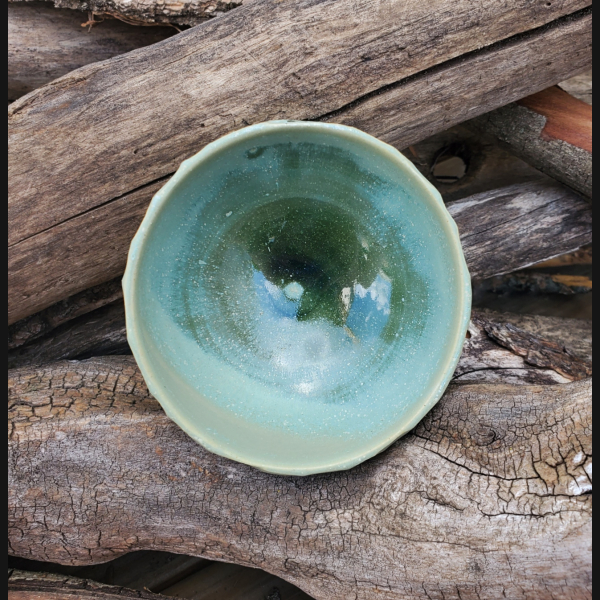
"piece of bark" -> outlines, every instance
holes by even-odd
[[[60,575],[89,580],[108,585],[122,587],[134,590],[145,590],[160,594],[166,589],[185,579],[213,563],[204,559],[166,552],[146,551],[139,551],[126,554],[106,563],[83,566],[62,565],[13,557],[9,557],[9,570],[25,571],[39,573],[51,572]]]
[[[122,294],[121,277],[83,291],[51,306],[43,311],[25,319],[8,328],[8,351],[13,350],[41,337],[46,336],[60,327],[96,310],[122,299]]]
[[[76,9],[96,16],[109,15],[135,25],[173,24],[194,26],[231,9],[241,6],[244,0],[171,0],[167,2],[161,0],[46,0],[47,4],[51,2],[56,8],[66,9]],[[9,3],[17,3],[30,2],[30,0],[9,0]],[[251,0],[245,0],[246,4]]]
[[[509,323],[494,323],[487,321],[480,321],[488,335],[495,341],[525,359],[528,364],[542,368],[549,368],[564,376],[572,381],[582,380],[592,376],[592,367],[590,363],[574,356],[561,344],[542,339]]]
[[[461,356],[453,377],[454,382],[501,383],[509,383],[515,385],[550,385],[569,382],[577,378],[566,375],[562,363],[566,364],[570,372],[580,372],[582,364],[591,369],[592,347],[591,322],[571,319],[559,319],[537,316],[531,316],[524,318],[520,315],[474,310]],[[561,349],[561,361],[545,364],[532,364],[527,358],[506,343],[502,343],[487,331],[506,330],[507,326],[517,328],[531,340],[535,340],[536,348],[557,347]],[[560,344],[554,341],[560,339]]]
[[[123,600],[128,599],[151,600],[163,600],[167,597],[144,591],[135,590],[103,584],[88,580],[61,575],[46,573],[28,572],[8,569],[8,600]]]
[[[8,369],[27,364],[38,364],[50,361],[65,359],[82,359],[96,356],[131,353],[127,340],[124,308],[122,299],[71,321],[66,324],[51,331],[47,335],[19,348],[8,351]]]
[[[373,0],[365,3],[372,18],[357,20],[354,3],[309,1],[273,5],[259,0],[157,45],[78,70],[11,104],[9,122],[9,323],[17,321],[79,291],[117,276],[123,267],[126,248],[152,195],[161,187],[180,162],[220,135],[247,124],[274,118],[322,119],[356,126],[402,148],[451,125],[545,87],[587,67],[590,61],[591,9],[556,18],[590,2],[571,1],[563,3],[485,2],[475,8],[466,0],[453,4],[453,12],[437,12],[437,3],[407,5],[399,0],[381,6]]]
[[[18,3],[10,2],[8,6],[8,101],[12,102],[23,95],[82,66],[107,59],[163,40],[173,35],[176,30],[168,27],[136,27],[114,19],[107,19],[90,29],[80,26],[87,20],[81,12],[70,10],[56,10],[46,2]]]
[[[591,199],[592,191],[592,107],[555,86],[475,119],[468,124],[477,131],[483,131],[494,136],[518,156],[546,174],[571,187]]]
[[[461,598],[495,599],[502,597],[532,600],[563,596],[567,589],[570,599],[591,598],[591,381],[549,386],[454,385],[414,431],[378,456],[349,471],[303,478],[270,475],[209,453],[189,439],[152,400],[132,359],[116,357],[13,371],[9,375],[9,554],[70,564],[97,563],[135,549],[170,550],[262,568],[297,585],[318,600]]]
[[[523,315],[511,313],[505,313],[479,309],[474,311],[475,317],[484,318],[494,323],[501,322],[508,322],[536,336],[562,345],[568,348],[569,353],[588,362],[592,362],[592,321],[580,319],[570,319],[533,315]]]
[[[589,242],[592,235],[592,219],[590,206],[573,192],[555,184],[529,183],[477,195],[450,204],[449,209],[459,228],[467,262],[473,276],[483,278],[504,272],[510,272],[577,248]],[[99,353],[100,348],[107,354],[124,352],[126,347],[124,317],[114,312],[99,312],[88,317],[83,316],[122,298],[120,280],[116,279],[66,299],[37,314],[9,326],[9,365],[14,367],[37,362],[67,358],[87,357]],[[51,259],[55,259],[55,254],[48,247],[48,269],[52,268]]]

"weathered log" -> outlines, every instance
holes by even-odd
[[[544,599],[552,597],[591,598],[591,381],[549,386],[487,384],[453,385],[417,429],[380,455],[351,471],[304,478],[275,477],[211,454],[193,442],[169,420],[149,394],[132,359],[115,357],[10,372],[9,379],[9,553],[16,555],[71,564],[98,563],[134,549],[170,550],[262,568],[295,584],[319,600],[355,599],[486,598]]]
[[[452,13],[437,10],[437,4],[365,1],[368,20],[358,16],[354,3],[308,0],[298,3],[273,4],[258,0],[157,45],[81,69],[18,100],[9,108],[9,324],[38,311],[61,299],[116,276],[122,271],[126,247],[149,200],[181,161],[218,136],[245,124],[275,118],[323,119],[355,125],[401,148],[461,121],[559,81],[588,67],[591,57],[591,8],[560,17],[590,2],[579,0],[558,3],[486,2],[476,7],[465,0],[454,4]],[[333,22],[337,35],[330,35]]]
[[[476,279],[482,279],[513,271],[577,249],[590,242],[592,222],[591,208],[585,208],[587,203],[576,194],[561,186],[540,182],[510,186],[479,194],[448,204],[448,209],[458,226],[467,263],[472,277]]]
[[[572,381],[582,380],[592,376],[592,370],[591,363],[577,357],[565,347],[563,343],[558,343],[543,339],[510,323],[502,322],[494,322],[487,318],[482,319],[475,317],[474,321],[482,327],[491,339],[525,359],[527,364],[546,369],[550,369]]]
[[[538,385],[550,385],[585,378],[591,374],[592,348],[591,322],[582,320],[520,315],[474,310],[462,354],[453,378],[454,382],[502,383]],[[544,364],[520,350],[524,347],[522,339],[529,341],[528,350],[542,352],[550,346],[554,352]]]
[[[590,199],[592,192],[592,107],[557,87],[553,87],[491,112],[473,120],[468,125],[478,131],[482,131],[496,136],[499,141],[507,145],[515,154],[541,171],[578,191]]]
[[[127,22],[137,25],[172,24],[193,26],[227,11],[242,5],[244,0],[171,0],[167,2],[162,0],[45,0],[53,3],[56,8],[67,8],[86,12],[96,16],[109,15]],[[30,2],[30,0],[9,0],[9,3],[15,3]]]
[[[13,350],[42,337],[46,336],[60,327],[90,313],[115,302],[123,297],[120,277],[100,285],[93,287],[55,304],[43,311],[9,327],[8,332],[8,351]]]
[[[450,204],[449,209],[457,221],[464,244],[466,258],[473,275],[479,278],[512,271],[580,247],[591,240],[592,230],[591,207],[572,192],[556,184],[529,183],[477,195]],[[9,327],[8,350],[9,368],[51,360],[81,358],[95,355],[122,353],[127,347],[125,337],[125,322],[121,303],[110,309],[102,308],[118,301],[122,296],[120,281],[116,279],[86,291],[79,293]],[[522,229],[528,231],[527,237],[521,234]],[[125,237],[123,246],[129,242]]]
[[[173,35],[176,30],[168,27],[137,27],[109,18],[91,29],[82,28],[82,23],[86,21],[80,11],[58,10],[43,2],[33,2],[29,5],[11,2],[8,6],[8,101],[12,102],[23,95],[82,66],[107,59],[163,40]]]
[[[133,590],[117,586],[113,586],[67,576],[45,573],[35,573],[8,569],[8,600],[65,600],[69,599],[78,600],[124,600],[128,599],[149,600],[163,600],[167,597],[145,591]]]
[[[127,340],[126,333],[124,308],[122,300],[96,310],[55,329],[51,333],[20,348],[9,350],[8,355],[8,369],[27,364],[38,364],[50,361],[64,359],[82,359],[96,356],[131,353]]]

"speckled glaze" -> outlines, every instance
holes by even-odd
[[[129,342],[149,388],[170,417],[197,442],[216,453],[276,474],[303,475],[351,468],[381,451],[412,428],[442,396],[460,356],[470,313],[470,280],[456,228],[438,193],[397,150],[358,130],[340,125],[305,122],[274,121],[252,126],[220,138],[183,163],[171,180],[156,194],[133,241],[123,282]]]

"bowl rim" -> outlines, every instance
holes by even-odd
[[[275,120],[251,125],[224,135],[208,144],[193,156],[183,161],[172,177],[153,197],[129,248],[126,267],[122,281],[126,318],[126,328],[127,338],[138,367],[151,394],[160,404],[169,418],[197,443],[213,453],[267,472],[280,475],[303,476],[349,469],[380,453],[415,427],[441,398],[449,383],[462,353],[471,313],[472,290],[470,276],[462,248],[458,228],[447,209],[439,192],[418,170],[415,165],[394,147],[356,128],[339,124],[309,121]],[[422,192],[432,200],[431,207],[436,214],[452,248],[452,258],[462,282],[459,295],[455,300],[460,306],[456,313],[460,318],[448,348],[452,348],[443,365],[437,370],[435,384],[430,386],[431,392],[422,398],[423,402],[408,421],[400,421],[393,433],[377,440],[367,452],[351,453],[328,463],[325,456],[322,464],[298,465],[264,464],[244,457],[226,444],[213,443],[202,435],[202,430],[177,410],[177,402],[165,395],[153,370],[138,332],[140,325],[135,311],[137,274],[143,249],[153,225],[167,205],[171,194],[185,177],[203,162],[240,142],[268,132],[292,132],[299,129],[332,134],[375,147],[392,162],[396,162],[402,170],[412,173]]]

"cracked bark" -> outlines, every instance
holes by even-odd
[[[471,1],[454,2],[452,13],[444,10],[445,0],[407,5],[402,0],[365,0],[362,12],[370,19],[358,18],[355,3],[314,0],[277,4],[257,0],[154,46],[77,70],[31,93],[12,104],[9,110],[9,323],[13,323],[75,293],[115,277],[122,270],[125,249],[152,195],[160,188],[181,162],[221,135],[247,124],[278,118],[323,120],[353,125],[401,148],[450,126],[561,81],[590,66],[591,12],[589,0],[480,2],[475,9]]]
[[[165,600],[165,596],[150,593],[146,591],[138,591],[116,586],[106,585],[73,577],[41,573],[32,573],[16,570],[8,570],[8,600],[65,600],[69,599],[78,600],[124,600],[128,599],[149,600]]]
[[[350,471],[304,478],[276,477],[210,454],[192,441],[170,421],[149,394],[132,358],[115,357],[17,370],[9,374],[9,554],[79,565],[100,562],[135,549],[168,550],[262,568],[295,584],[317,599],[514,598],[531,600],[556,597],[591,598],[591,380],[559,385],[455,383],[413,432],[370,461]]]
[[[469,127],[495,137],[516,155],[546,174],[571,187],[590,199],[592,195],[592,107],[557,87],[554,87],[493,111],[469,122]]]
[[[243,0],[132,0],[45,0],[56,8],[73,9],[98,16],[108,15],[135,25],[156,25],[165,24],[188,25],[194,26],[222,13],[242,5]],[[9,3],[27,3],[33,0],[9,0]]]

